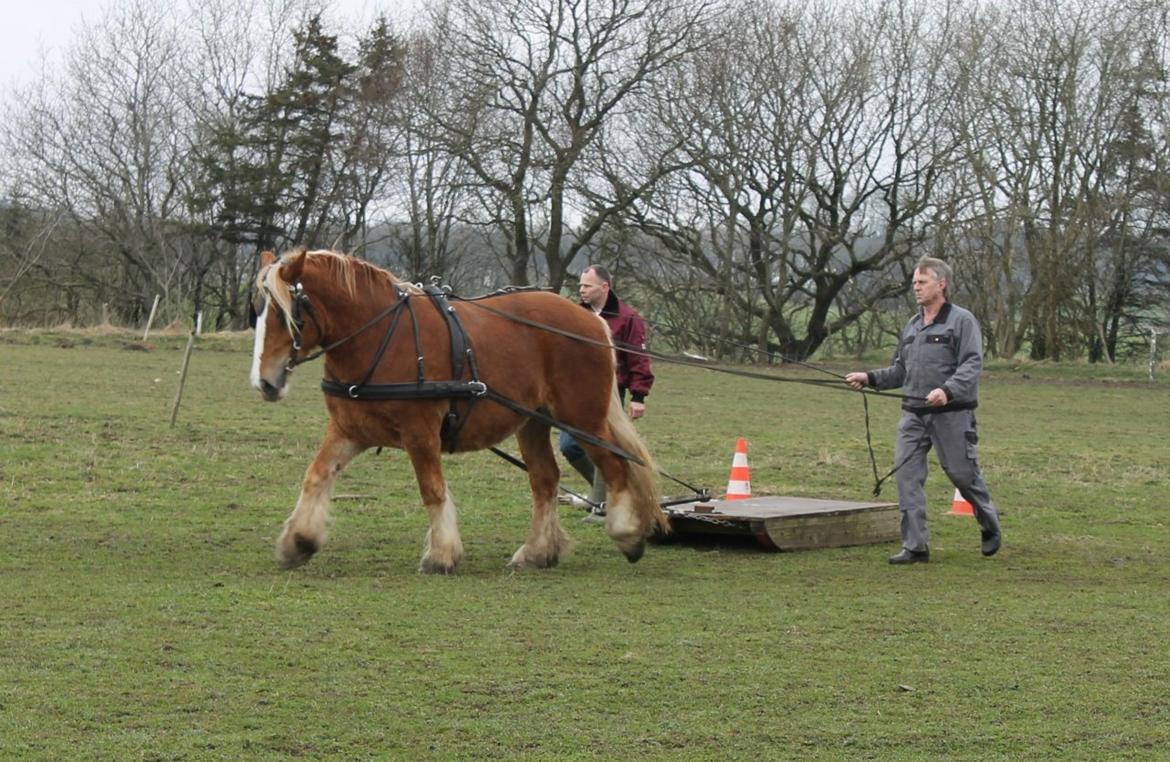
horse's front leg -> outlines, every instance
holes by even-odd
[[[449,574],[454,572],[463,555],[463,548],[457,525],[456,509],[448,491],[442,471],[439,440],[436,436],[433,442],[407,444],[406,448],[413,465],[421,496],[429,517],[429,527],[418,572],[430,574],[434,573]]]
[[[559,471],[550,443],[549,426],[530,419],[517,433],[517,440],[525,463],[533,495],[533,513],[527,540],[514,554],[509,564],[513,569],[554,567],[572,549],[572,541],[562,528],[556,508],[556,499]]]
[[[365,449],[347,438],[330,423],[323,441],[314,459],[306,471],[301,492],[294,510],[285,522],[283,530],[276,544],[277,557],[284,569],[292,568],[306,563],[320,548],[324,540],[334,480],[348,462]]]

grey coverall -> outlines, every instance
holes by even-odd
[[[970,312],[947,301],[931,324],[924,327],[921,312],[908,321],[890,367],[868,371],[868,385],[878,389],[903,388],[903,411],[897,432],[895,461],[901,516],[902,546],[911,551],[927,551],[929,543],[924,485],[927,474],[927,454],[933,445],[945,474],[972,507],[978,524],[982,531],[999,531],[999,517],[977,463],[977,436],[975,412],[978,402],[978,380],[982,364],[982,341],[979,323]],[[923,400],[936,387],[945,390],[947,404],[929,408]]]

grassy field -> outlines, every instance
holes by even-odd
[[[1170,386],[1144,381],[1145,369],[996,365],[986,373],[979,416],[984,471],[1003,516],[1004,549],[984,560],[972,519],[947,517],[952,490],[936,465],[930,478],[932,563],[904,569],[884,563],[897,544],[777,554],[728,545],[653,545],[639,564],[629,565],[598,528],[561,509],[578,549],[554,570],[511,574],[504,566],[526,533],[528,493],[524,474],[487,453],[447,460],[467,555],[455,577],[420,577],[415,572],[426,524],[409,467],[399,452],[362,455],[341,478],[329,543],[308,566],[279,572],[271,548],[324,427],[317,368],[302,368],[285,403],[267,405],[247,386],[249,336],[205,337],[198,344],[177,426],[168,425],[185,338],[163,337],[136,351],[133,336],[0,332],[0,757],[7,759],[774,759],[1164,759],[1170,740],[1170,437]],[[747,380],[661,364],[642,431],[663,468],[721,493],[737,436],[747,437],[754,493],[867,500],[871,486],[860,397],[806,386]],[[882,467],[890,467],[896,401],[872,399],[874,438]]]

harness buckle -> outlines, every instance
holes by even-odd
[[[485,383],[481,381],[468,381],[468,387],[471,391],[472,396],[477,398],[485,396],[487,393],[488,389]]]
[[[356,384],[349,386],[346,391],[349,398],[353,399],[357,399],[359,395],[358,394],[359,386]]]

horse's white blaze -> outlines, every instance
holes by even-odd
[[[266,315],[268,307],[268,303],[265,299],[265,304],[257,317],[255,330],[253,362],[251,367],[250,378],[251,384],[256,390],[261,390],[261,356],[264,348],[266,328]]]

